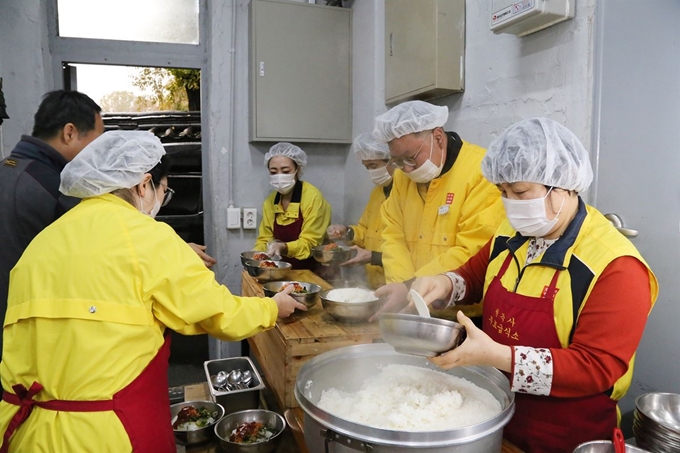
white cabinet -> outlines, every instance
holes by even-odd
[[[337,143],[350,143],[352,139],[351,32],[352,19],[351,9],[279,0],[252,0],[250,8],[250,55],[251,63],[250,80],[251,116],[250,141],[283,141]]]
[[[389,104],[411,99],[430,99],[464,91],[465,13],[465,0],[385,0],[385,101]]]

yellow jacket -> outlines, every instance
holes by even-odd
[[[240,340],[275,325],[278,311],[273,299],[236,297],[224,286],[217,283],[214,276],[193,251],[168,225],[155,221],[118,197],[109,194],[85,200],[47,228],[33,240],[11,273],[8,307],[4,325],[4,351],[0,372],[3,388],[8,389],[19,382],[28,388],[35,380],[45,386],[35,400],[106,400],[138,376],[155,355],[163,342],[163,334],[166,327],[183,334],[209,334],[228,341]],[[59,412],[36,407],[12,438],[10,451],[131,452],[130,440],[114,412]],[[0,432],[4,430],[18,407],[2,402],[0,406]]]
[[[289,257],[303,260],[311,257],[311,248],[322,244],[331,218],[331,206],[324,198],[321,192],[310,183],[302,181],[303,186],[300,203],[291,201],[285,211],[280,202],[275,205],[274,201],[278,192],[274,191],[264,200],[262,211],[262,220],[259,227],[259,234],[253,250],[267,251],[267,244],[274,239],[273,230],[275,222],[283,226],[293,223],[298,219],[300,210],[302,211],[303,219],[302,231],[298,239],[287,243]]]
[[[485,152],[483,148],[463,141],[458,155],[450,170],[431,181],[424,197],[418,192],[418,184],[410,180],[403,171],[395,171],[392,192],[381,208],[384,225],[383,236],[383,265],[387,282],[402,282],[415,277],[439,274],[457,268],[478,252],[493,235],[496,229],[505,217],[500,194],[497,188],[486,180],[481,174],[481,162]],[[447,153],[452,152],[452,136],[460,140],[456,135],[448,133],[449,143]],[[481,314],[481,309],[475,305],[475,309],[466,308],[470,314]]]
[[[354,235],[353,240],[353,244],[370,251],[382,252],[382,231],[383,227],[381,214],[380,213],[381,207],[386,198],[384,188],[380,186],[375,186],[371,193],[367,204],[357,225],[351,225]],[[366,267],[368,282],[372,288],[377,288],[385,284],[385,279],[383,267],[367,264]]]

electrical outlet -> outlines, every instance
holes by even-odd
[[[227,214],[228,214],[227,219],[227,229],[239,229],[241,221],[241,208],[229,207]]]
[[[257,226],[257,208],[243,208],[243,229],[255,229]]]

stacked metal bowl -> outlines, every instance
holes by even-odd
[[[680,452],[680,395],[669,393],[647,393],[636,398],[633,425],[633,432],[638,446],[655,452]]]

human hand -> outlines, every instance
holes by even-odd
[[[366,264],[370,263],[371,261],[372,252],[364,249],[357,246],[353,246],[349,248],[357,251],[356,255],[352,258],[340,264],[342,266],[352,266]]]
[[[378,319],[378,315],[382,313],[391,313],[398,312],[408,305],[408,302],[406,298],[408,293],[408,287],[403,283],[390,283],[378,288],[375,292],[376,296],[381,297],[385,297],[386,299],[382,306],[378,309],[374,315],[369,318],[369,322],[372,322]]]
[[[205,245],[201,245],[194,243],[187,243],[194,251],[203,261],[206,267],[211,268],[215,263],[216,265],[216,260],[205,252],[207,247]]]
[[[445,308],[453,288],[451,280],[444,274],[440,274],[440,275],[421,277],[415,280],[411,286],[411,289],[416,291],[423,299],[427,305],[437,309]],[[416,310],[412,301],[407,308]]]
[[[466,340],[456,348],[439,356],[428,358],[436,366],[445,370],[458,366],[477,365],[487,365],[492,366],[502,371],[511,372],[512,351],[511,347],[496,342],[480,329],[475,326],[471,319],[459,311],[457,315],[458,322],[462,324],[465,328],[467,336]]]
[[[295,309],[299,309],[303,311],[307,311],[307,307],[290,296],[290,294],[295,290],[294,285],[289,285],[281,291],[274,295],[273,298],[277,304],[278,310],[278,318],[286,318],[292,314]]]
[[[287,251],[287,243],[277,240],[272,242],[268,245],[268,249],[266,253],[273,259],[276,257],[280,258],[286,255]]]
[[[329,239],[334,240],[344,238],[347,232],[347,226],[343,225],[334,224],[329,226],[326,231]]]

